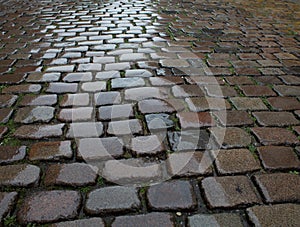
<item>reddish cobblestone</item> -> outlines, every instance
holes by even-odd
[[[204,190],[205,196],[208,202],[210,207],[215,208],[243,206],[247,206],[261,202],[256,192],[249,179],[245,176],[229,176],[227,177],[209,177],[202,180],[202,186]]]
[[[247,212],[250,219],[252,223],[256,226],[288,226],[295,227],[299,224],[300,220],[299,216],[300,212],[300,206],[297,204],[277,204],[279,205],[261,206],[255,206],[247,209]]]
[[[13,95],[0,95],[0,108],[9,107],[11,107],[16,101],[18,97],[19,96]]]
[[[291,169],[295,168],[296,169],[300,168],[300,162],[296,155],[291,147],[275,146],[264,146],[258,148],[258,152],[262,161],[262,163],[265,169]]]
[[[214,126],[215,124],[213,119],[210,113],[208,112],[195,113],[193,112],[181,112],[176,114],[178,118],[182,129],[193,128],[197,128],[210,126]]]
[[[90,166],[86,164],[80,163],[74,163],[72,164],[54,164],[49,166],[46,172],[46,175],[44,181],[46,186],[47,185],[60,185],[79,186],[93,184],[95,183],[97,175],[95,170]]]
[[[15,131],[14,136],[18,138],[25,139],[38,139],[50,137],[58,137],[62,135],[63,133],[62,129],[64,126],[64,124],[58,124],[54,125],[38,125],[40,126],[34,125],[26,125],[22,126]]]
[[[299,121],[295,118],[293,114],[288,112],[254,112],[253,114],[256,119],[257,119],[259,124],[263,126],[276,126],[280,127],[284,126],[295,125],[299,123]]]
[[[225,174],[242,173],[251,172],[255,171],[260,170],[260,166],[258,160],[256,160],[249,150],[245,149],[236,149],[232,150],[221,150],[218,152],[213,152],[214,157],[216,157],[215,160],[216,165],[217,169],[220,174]]]
[[[251,129],[252,131],[256,136],[262,145],[273,145],[292,144],[299,144],[299,140],[298,139],[293,133],[286,129],[282,128],[260,128],[256,127]]]
[[[300,189],[300,179],[298,175],[285,173],[275,173],[273,174],[267,174],[257,175],[256,174],[255,179],[261,190],[264,196],[264,199],[268,202],[272,203],[277,202],[298,202],[300,199],[299,191]]]
[[[242,97],[234,97],[230,98],[231,101],[238,110],[268,110],[267,106],[266,106],[260,98],[256,98]]]
[[[239,86],[239,87],[243,92],[246,96],[250,97],[267,96],[276,96],[276,93],[270,88],[266,86],[250,85],[242,85],[244,86]]]
[[[22,164],[18,165],[14,165],[2,166],[0,168],[0,185],[3,186],[29,186],[34,184],[38,182],[40,175],[40,168],[33,165]]]
[[[300,103],[296,98],[292,97],[272,97],[267,99],[271,106],[276,110],[295,110],[300,109]]]
[[[57,102],[57,95],[53,94],[54,95],[34,95],[28,94],[23,97],[19,104],[19,106],[52,106],[56,104]]]
[[[31,222],[35,222],[42,223],[63,220],[70,219],[76,217],[78,213],[78,209],[81,201],[81,198],[79,193],[75,191],[63,191],[56,190],[52,191],[45,191],[36,193],[26,198],[22,205],[18,214],[18,219],[20,222],[25,224]]]
[[[0,164],[6,164],[22,160],[25,158],[26,154],[26,146],[1,146],[0,149]]]
[[[235,127],[229,127],[225,128],[217,127],[212,127],[214,128],[210,128],[210,130],[217,143],[222,146],[220,147],[227,148],[246,147],[251,143],[251,138],[249,134],[244,131],[243,129]]]
[[[211,169],[212,162],[208,154],[204,154],[201,152],[174,152],[176,153],[169,154],[168,157],[167,162],[168,170],[172,177],[173,176],[194,176],[211,174],[212,172],[212,167]]]
[[[42,142],[34,143],[31,147],[29,151],[29,159],[33,161],[36,160],[58,160],[62,158],[71,158],[72,156],[71,142],[69,141],[60,141],[56,142]]]

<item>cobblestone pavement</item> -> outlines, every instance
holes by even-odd
[[[218,226],[300,226],[300,142],[300,88],[300,5],[298,1],[249,1],[229,0],[211,1],[207,0],[115,1],[78,0],[30,1],[0,0],[0,109],[0,225],[9,226]]]

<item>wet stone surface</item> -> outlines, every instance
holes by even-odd
[[[140,201],[137,194],[137,190],[135,188],[115,186],[116,187],[108,187],[96,190],[89,193],[86,204],[85,208],[88,213],[96,214],[101,213],[106,213],[122,211],[128,211],[137,209],[140,205]]]
[[[34,195],[27,197],[21,206],[20,210],[18,214],[18,218],[21,223],[37,222],[42,223],[68,219],[76,217],[78,213],[78,208],[80,204],[81,198],[79,193],[75,191],[64,191],[55,190],[51,191],[38,192]]]
[[[35,184],[39,180],[40,174],[40,168],[36,166],[32,165],[25,164],[21,164],[19,165],[15,165],[1,166],[0,169],[1,176],[0,179],[0,185],[3,186],[27,186]]]
[[[250,226],[298,226],[300,130],[299,67],[299,19],[300,5],[298,1],[253,0],[187,1],[164,0],[160,1],[77,1],[25,1],[7,0],[0,3],[0,208],[0,225],[25,226],[39,225],[60,226]]]
[[[0,195],[0,221],[2,221],[6,215],[10,212],[13,207],[13,205],[17,197],[18,193],[16,192],[1,192]]]
[[[150,205],[153,209],[158,210],[189,210],[194,208],[196,204],[196,199],[192,187],[189,182],[185,181],[173,181],[167,182],[155,185],[150,187],[147,193],[147,197]]]
[[[24,159],[26,155],[26,146],[1,146],[0,149],[0,164],[6,164],[18,161]]]

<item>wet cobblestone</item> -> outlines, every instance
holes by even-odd
[[[224,0],[218,1],[141,0],[119,1],[30,1],[0,0],[0,222],[0,226],[13,222],[11,226],[38,226],[44,224],[52,226],[202,226],[212,225],[229,226],[297,226],[299,222],[299,140],[300,114],[299,89],[300,81],[299,16],[300,6],[297,1],[256,0],[252,1]]]

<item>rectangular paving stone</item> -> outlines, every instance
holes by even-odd
[[[243,86],[239,86],[239,87],[245,95],[249,97],[253,97],[266,96],[266,97],[271,96],[276,96],[276,94],[270,87],[261,85],[241,85]]]
[[[209,112],[202,112],[198,113],[192,112],[180,112],[176,114],[176,115],[179,120],[181,128],[183,129],[192,128],[199,128],[203,127],[214,126],[215,124],[214,120]]]
[[[258,153],[265,169],[269,170],[284,169],[299,169],[300,167],[300,162],[297,156],[294,152],[292,147],[276,146],[263,146],[258,148]]]
[[[115,137],[110,137],[106,138],[87,138],[79,139],[78,142],[78,148],[77,155],[80,159],[84,159],[86,161],[102,160],[106,160],[119,157],[123,155],[124,151],[123,147],[123,143],[122,139]]]
[[[78,82],[91,81],[93,77],[92,78],[92,74],[91,72],[79,73],[75,72],[77,73],[68,73],[67,75],[63,77],[63,81],[66,82]]]
[[[204,89],[197,85],[177,85],[172,87],[172,92],[175,97],[192,97],[196,96],[197,97],[201,97],[205,96]]]
[[[132,104],[124,104],[120,105],[104,106],[99,108],[99,112],[98,119],[101,120],[107,120],[126,119],[131,118],[134,116],[133,113],[133,108]]]
[[[209,208],[230,208],[248,206],[255,204],[260,203],[260,199],[251,182],[248,177],[244,176],[229,176],[225,177],[209,177],[202,180],[202,187],[204,190],[205,197],[209,204]]]
[[[26,224],[32,222],[40,223],[44,223],[62,220],[66,220],[74,218],[78,215],[78,211],[81,201],[81,195],[77,191],[57,190],[51,191],[44,191],[38,192],[28,197],[26,197],[24,202],[23,202],[17,215],[19,220],[22,224]]]
[[[96,106],[102,106],[107,105],[120,104],[121,102],[121,96],[120,92],[114,91],[110,92],[104,92],[96,93],[94,96],[94,101]]]
[[[280,94],[278,95],[285,96],[298,96],[300,95],[299,86],[283,85],[274,85],[274,90]]]
[[[299,176],[295,174],[283,173],[276,173],[272,174],[268,174],[256,175],[255,178],[256,183],[258,184],[264,196],[264,198],[268,203],[289,202],[299,202],[300,198],[299,189],[300,191],[300,178]]]
[[[162,141],[160,141],[159,137],[155,135],[150,135],[148,136],[141,136],[132,138],[130,147],[135,154],[140,155],[153,155],[161,152],[166,149]]]
[[[107,133],[111,135],[131,135],[138,134],[142,133],[143,130],[142,125],[140,121],[136,119],[129,119],[131,120],[126,120],[109,122]]]
[[[115,221],[112,223],[112,227],[137,226],[152,227],[160,227],[162,226],[166,227],[170,227],[174,226],[171,215],[166,213],[157,213],[153,212],[153,213],[142,214],[138,215],[126,216],[122,216],[116,217]]]
[[[96,73],[96,74],[95,78],[99,80],[105,80],[115,78],[120,78],[121,76],[119,71],[114,70],[112,71],[104,71]]]
[[[249,218],[254,225],[257,226],[288,226],[295,227],[299,225],[300,221],[300,205],[298,204],[293,204],[287,203],[289,204],[281,204],[265,206],[255,206],[247,209],[247,213]]]
[[[190,227],[196,227],[215,226],[228,226],[243,227],[244,225],[241,218],[238,214],[225,213],[221,213],[219,214],[197,214],[188,217],[188,222]]]
[[[131,78],[116,78],[111,80],[111,85],[112,89],[125,88],[137,87],[141,87],[145,86],[145,82],[143,78],[135,77]]]
[[[69,138],[79,138],[96,137],[100,137],[103,133],[103,124],[100,122],[77,122],[75,123],[71,123],[68,131],[66,137]]]
[[[63,107],[81,106],[87,106],[89,103],[90,102],[89,98],[89,94],[87,93],[78,93],[74,94],[67,94],[63,95],[61,100],[60,102],[60,106]]]
[[[266,100],[269,102],[273,109],[278,110],[295,110],[300,109],[300,102],[294,97],[271,97]]]
[[[150,207],[155,210],[193,210],[197,204],[195,195],[192,186],[189,181],[178,180],[176,181],[164,182],[156,185],[150,186],[147,192],[147,197]]]
[[[75,108],[61,109],[59,113],[58,118],[61,121],[67,122],[82,121],[87,121],[92,119],[92,117],[94,109],[93,107],[77,107]]]
[[[98,227],[105,227],[103,220],[100,218],[95,217],[93,218],[89,218],[77,220],[72,221],[68,221],[56,223],[51,225],[51,227],[66,227],[81,226]]]
[[[25,146],[7,146],[3,145],[5,146],[0,146],[0,164],[8,164],[14,162],[19,161],[24,159],[26,155],[26,151],[27,147]]]
[[[0,98],[0,108],[9,107],[11,107],[16,101],[18,97],[19,96],[13,95],[2,95],[1,93]]]
[[[42,88],[41,85],[37,84],[30,84],[32,85],[27,84],[24,84],[20,85],[14,85],[7,87],[3,88],[2,91],[3,94],[18,94],[35,93],[35,94],[40,92]]]
[[[157,113],[172,113],[176,111],[181,111],[185,108],[183,103],[181,100],[177,99],[167,99],[163,100],[153,99],[146,99],[148,100],[143,100],[138,102],[138,107],[140,111],[144,114]]]
[[[288,112],[254,112],[253,115],[257,120],[260,125],[265,126],[276,126],[280,127],[285,126],[295,125],[299,124],[299,120],[296,119],[292,113]]]
[[[62,66],[56,66],[48,67],[46,70],[46,72],[72,72],[74,70],[75,66],[73,65],[64,65]]]
[[[258,139],[261,144],[264,145],[286,145],[299,144],[299,141],[297,137],[290,131],[284,128],[278,128],[270,127],[266,128],[260,127],[256,127],[251,129],[251,130],[255,135]]]
[[[164,67],[189,67],[190,65],[186,60],[182,59],[164,59],[159,61],[161,66]]]
[[[223,148],[227,149],[228,148],[234,148],[247,147],[251,142],[251,136],[245,131],[241,128],[235,127],[229,127],[225,128],[221,127],[213,127],[209,129],[216,142]]]
[[[104,64],[109,63],[114,63],[115,61],[115,57],[93,57],[93,62],[96,63]]]
[[[97,81],[95,82],[88,82],[84,83],[81,85],[81,89],[85,92],[96,92],[105,91],[106,89],[106,82],[102,81]]]
[[[0,221],[2,222],[6,216],[12,209],[17,198],[18,193],[16,192],[0,192]]]
[[[73,154],[71,146],[71,141],[53,141],[49,142],[38,142],[33,144],[30,149],[28,154],[29,160],[33,161],[38,160],[51,160],[70,159],[73,155]]]
[[[27,164],[16,164],[18,165],[14,165],[0,166],[0,185],[3,186],[21,186],[21,187],[33,185],[37,183],[39,179],[40,175],[40,168],[36,166]]]
[[[194,112],[197,112],[211,110],[223,110],[230,109],[230,105],[227,100],[221,98],[203,97],[197,97],[193,98],[186,98],[185,101],[188,105],[189,109]]]
[[[48,123],[49,122],[54,118],[54,114],[55,108],[47,106],[34,106],[32,107],[27,107],[19,108],[16,113],[16,115],[14,119],[15,122],[19,123],[23,123],[28,124],[38,122]]]
[[[267,106],[266,106],[260,98],[256,98],[242,97],[230,97],[230,100],[234,105],[237,109],[238,110],[268,110]]]
[[[140,101],[146,99],[150,99],[152,98],[157,99],[161,99],[163,100],[168,98],[168,91],[166,88],[148,87],[140,87],[136,88],[130,88],[125,90],[125,100],[129,100]]]
[[[256,171],[260,170],[260,166],[259,161],[254,158],[254,157],[248,149],[232,149],[228,150],[212,151],[213,157],[215,157],[215,161],[217,169],[220,175],[225,174],[244,173]]]
[[[95,190],[89,193],[87,199],[85,206],[85,211],[90,214],[100,214],[116,212],[135,211],[140,207],[141,203],[138,197],[137,189],[132,187],[116,186],[111,187],[107,187]]]
[[[198,176],[210,174],[212,173],[212,160],[208,154],[209,153],[196,152],[198,151],[194,152],[190,151],[191,152],[175,152],[171,154],[168,155],[167,164],[168,171],[171,176]]]
[[[129,70],[126,70],[125,73],[125,77],[139,77],[148,78],[153,76],[153,74],[150,70],[142,69],[133,69]]]
[[[134,61],[147,60],[147,58],[145,54],[141,53],[127,53],[129,54],[124,54],[120,55],[119,59],[121,60],[119,61],[124,61],[129,62]]]
[[[62,93],[74,93],[76,92],[78,88],[78,84],[76,83],[69,83],[58,82],[54,83],[50,83],[48,88],[47,88],[46,92],[51,93],[59,94]]]
[[[253,121],[248,113],[245,111],[232,110],[229,110],[225,111],[215,111],[214,110],[213,115],[215,115],[223,127],[224,126],[241,126],[252,125],[253,123]]]
[[[90,165],[83,163],[72,163],[70,164],[53,164],[48,167],[46,171],[46,176],[45,174],[44,182],[46,186],[51,185],[59,185],[76,186],[80,186],[94,184],[96,181],[97,175],[97,171],[90,166]]]
[[[102,64],[94,63],[87,63],[85,64],[79,64],[78,71],[88,72],[93,71],[101,71],[102,67]],[[91,77],[90,73],[88,73],[89,75],[88,80],[84,80],[87,81],[91,81],[92,78]]]
[[[166,86],[178,84],[182,84],[184,82],[182,78],[173,76],[169,77],[165,77],[162,76],[158,77],[153,77],[149,78],[150,82],[151,82],[152,86]]]
[[[20,106],[54,106],[57,102],[57,96],[56,94],[46,95],[34,95],[28,94],[27,96],[26,94],[18,104]]]
[[[180,132],[168,132],[168,138],[170,146],[173,151],[187,151],[202,150],[213,147],[214,145],[215,144],[210,144],[209,138],[209,134],[204,130],[200,130],[190,129],[188,130],[183,130]]]
[[[102,176],[107,180],[114,183],[125,185],[142,185],[147,184],[161,180],[162,174],[162,170],[159,164],[151,162],[145,162],[140,159],[122,159],[118,160],[110,160],[104,163],[104,167],[102,172]]]
[[[130,66],[129,62],[124,62],[120,63],[113,63],[105,64],[105,68],[104,66],[105,71],[111,71],[118,70],[118,71],[122,70],[126,70],[130,69]]]
[[[24,125],[20,127],[14,132],[14,136],[17,138],[24,139],[41,139],[53,137],[58,137],[62,136],[63,132],[62,130],[64,126],[64,124],[55,124],[53,125]]]

